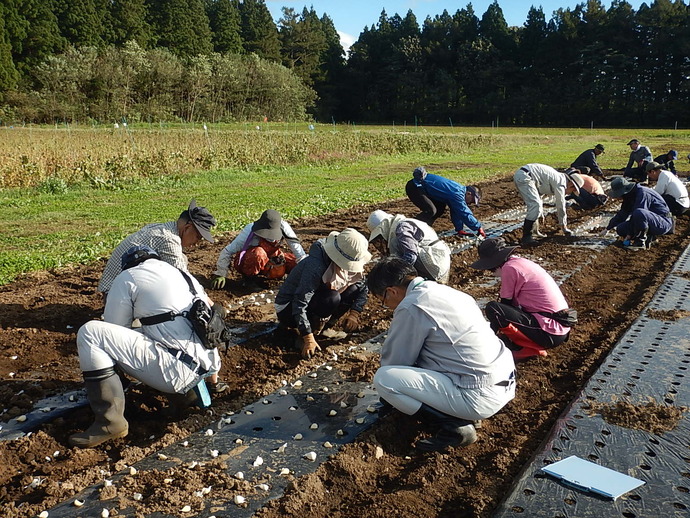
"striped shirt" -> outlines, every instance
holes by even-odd
[[[176,220],[172,222],[149,224],[138,231],[129,235],[116,247],[108,261],[102,275],[98,288],[99,292],[107,293],[110,289],[114,280],[121,271],[121,258],[132,246],[143,245],[149,246],[157,252],[163,261],[184,271],[188,271],[188,261],[183,252],[180,237],[178,233]]]

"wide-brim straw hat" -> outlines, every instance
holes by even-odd
[[[330,259],[340,268],[349,272],[358,273],[362,272],[366,264],[371,260],[372,256],[368,249],[368,241],[366,237],[353,228],[347,228],[340,232],[334,231],[329,234],[324,243],[324,249]]]
[[[516,246],[507,246],[503,238],[490,238],[483,241],[478,248],[479,259],[470,265],[472,268],[480,270],[491,270],[499,267],[504,264],[513,252],[520,247]]]

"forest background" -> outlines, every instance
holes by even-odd
[[[404,16],[381,13],[378,23],[364,29],[346,57],[331,17],[306,7],[300,13],[286,7],[276,25],[263,0],[0,0],[0,119],[4,125],[27,123],[68,123],[290,121],[465,125],[514,125],[666,127],[688,126],[690,105],[690,8],[683,0],[656,0],[636,10],[625,0],[614,0],[608,9],[598,0],[589,0],[572,8],[558,9],[548,21],[541,7],[532,7],[522,27],[509,27],[498,2],[492,3],[480,17],[470,4],[454,13],[445,11],[420,23],[410,9]]]

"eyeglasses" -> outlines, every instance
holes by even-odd
[[[388,288],[386,288],[380,296],[377,296],[380,302],[383,307],[386,307],[386,302],[387,292]]]

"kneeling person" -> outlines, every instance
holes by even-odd
[[[150,325],[144,325],[137,330],[131,328],[132,322],[168,313],[180,314],[189,310],[197,297],[209,302],[201,286],[193,277],[162,261],[156,252],[148,247],[134,247],[122,256],[122,272],[115,278],[109,291],[104,313],[104,321],[89,321],[78,330],[77,341],[80,367],[83,372],[88,398],[96,420],[85,432],[74,434],[68,439],[71,445],[81,447],[93,447],[109,440],[126,436],[128,432],[128,423],[124,417],[125,398],[121,381],[115,370],[115,366],[154,389],[170,394],[184,394],[194,388],[205,378],[217,374],[221,363],[218,349],[207,349],[195,332],[190,321],[181,316]],[[189,282],[194,288],[198,296],[192,295]]]
[[[389,331],[381,350],[381,366],[375,374],[374,383],[382,398],[400,411],[436,425],[438,431],[433,438],[418,441],[415,446],[422,451],[439,451],[451,446],[465,446],[477,441],[473,421],[488,418],[505,406],[515,396],[515,367],[512,354],[492,331],[473,298],[452,288],[418,277],[414,267],[398,258],[390,257],[384,259],[373,268],[368,277],[369,290],[394,312]]]

